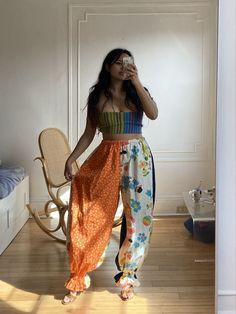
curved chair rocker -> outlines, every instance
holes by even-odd
[[[66,181],[64,175],[64,167],[67,159],[71,152],[68,141],[63,132],[56,128],[46,128],[40,134],[38,140],[41,156],[34,159],[35,160],[40,160],[47,188],[50,198],[46,203],[44,207],[44,212],[39,214],[37,210],[33,210],[29,205],[26,206],[38,225],[46,234],[62,243],[66,243],[66,235],[67,225],[65,217],[68,209],[68,201],[64,202],[61,196],[63,189],[70,189],[70,182]],[[59,218],[58,223],[55,228],[50,228],[43,223],[41,217],[42,213],[45,217],[49,217],[51,213],[56,211],[58,212]],[[79,164],[75,161],[72,166],[73,173],[76,173],[79,169]],[[113,228],[121,224],[123,215],[114,221]],[[61,230],[65,236],[65,238],[58,237],[55,233]]]

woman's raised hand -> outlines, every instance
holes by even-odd
[[[127,79],[132,81],[133,84],[135,84],[135,82],[139,81],[138,72],[137,68],[135,64],[129,64],[126,69],[127,77]]]

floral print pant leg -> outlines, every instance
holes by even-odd
[[[121,287],[127,284],[131,284],[134,286],[140,286],[136,273],[139,270],[144,261],[148,251],[152,229],[155,187],[154,168],[151,152],[144,138],[136,140],[132,140],[123,144],[121,158],[121,190],[125,216],[122,224],[121,233],[120,249],[116,259],[117,268],[122,271],[115,276],[116,285]]]

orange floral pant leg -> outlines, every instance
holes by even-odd
[[[115,214],[117,209],[119,197],[120,173],[120,145],[117,141],[113,144],[102,142],[90,157],[84,162],[79,171],[75,176],[72,182],[69,211],[71,216],[70,231],[70,247],[69,251],[70,261],[70,277],[65,286],[67,289],[75,291],[82,291],[88,287],[88,283],[86,279],[86,274],[97,267],[110,239]]]

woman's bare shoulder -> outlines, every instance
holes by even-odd
[[[102,91],[99,97],[98,103],[97,104],[97,108],[99,112],[102,112],[104,108],[105,103],[109,100],[108,99],[105,95],[103,91]]]

